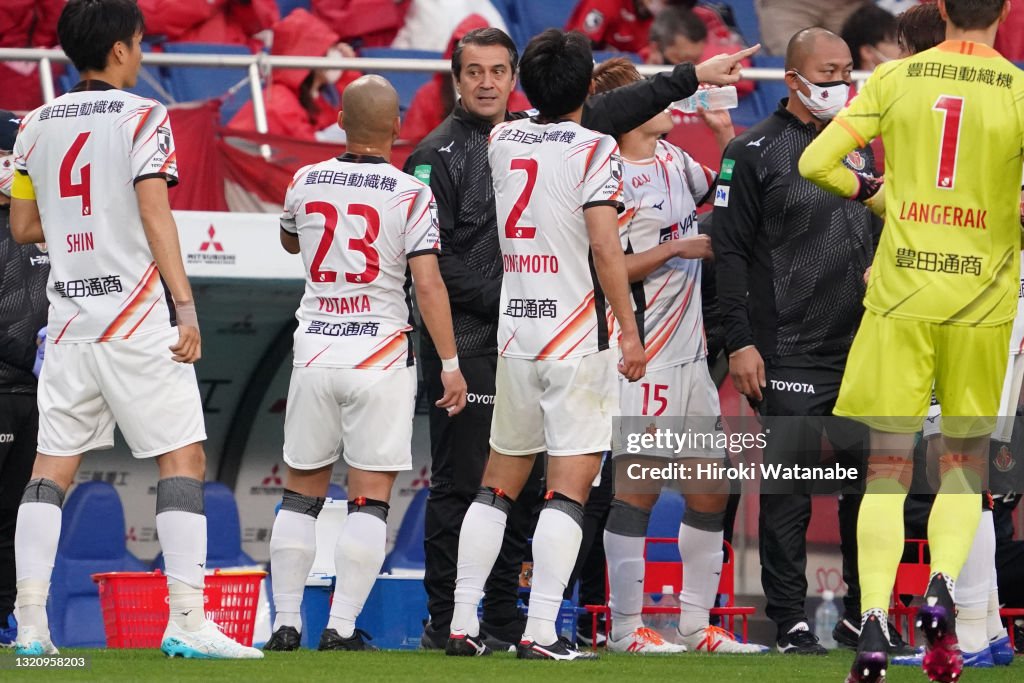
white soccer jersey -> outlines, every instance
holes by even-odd
[[[1011,355],[1019,355],[1024,354],[1024,259],[1021,260],[1020,285],[1018,293],[1018,307],[1011,334],[1010,347],[1010,351]]]
[[[534,360],[556,360],[588,355],[618,344],[613,323],[590,263],[590,244],[583,213],[586,207],[608,204],[622,209],[622,168],[615,140],[570,122],[539,124],[528,118],[496,125],[490,136],[489,159],[495,193],[497,226],[504,267],[497,343],[501,356]]]
[[[704,201],[717,176],[678,148],[664,141],[659,141],[654,158],[644,161],[624,160],[624,188],[627,209],[619,221],[625,228],[620,235],[633,253],[645,252],[663,242],[698,235],[697,205]],[[649,371],[696,361],[706,356],[701,293],[701,259],[672,258],[645,278],[642,289],[633,288],[636,309],[642,312],[644,340]]]
[[[160,103],[109,87],[92,80],[90,90],[74,90],[25,116],[15,147],[16,170],[30,177],[49,251],[51,269],[48,286],[50,340],[54,343],[112,341],[166,330],[174,324],[173,307],[149,247],[138,208],[135,183],[146,178],[164,177],[171,186],[177,182],[176,154],[167,111]]]
[[[282,229],[298,236],[307,277],[304,294],[296,314],[299,324],[294,336],[294,366],[299,367],[317,366],[381,370],[414,364],[407,333],[412,330],[410,305],[407,296],[407,260],[417,255],[440,252],[436,205],[429,187],[380,159],[349,154],[300,169],[287,192],[281,222]]]

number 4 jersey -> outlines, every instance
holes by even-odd
[[[570,122],[539,124],[529,118],[496,125],[491,134],[488,153],[495,194],[497,223],[504,270],[499,314],[498,349],[503,357],[537,360],[557,360],[589,355],[617,344],[612,321],[590,260],[590,242],[583,211],[591,206],[611,205],[622,211],[622,166],[615,140]]]
[[[143,228],[134,183],[159,176],[172,185],[177,183],[176,155],[168,114],[163,105],[91,80],[88,91],[83,84],[26,116],[15,145],[16,176],[12,193],[18,199],[36,199],[47,243],[51,266],[48,285],[49,315],[49,338],[53,343],[111,341],[166,330],[173,324],[173,306],[159,274]]]
[[[440,253],[436,205],[429,187],[391,166],[382,158],[347,154],[298,170],[287,192],[281,222],[282,230],[298,236],[306,275],[305,291],[296,315],[299,324],[294,336],[294,367],[316,366],[381,370],[412,365],[414,356],[406,335],[412,328],[407,276],[408,259],[419,255]]]

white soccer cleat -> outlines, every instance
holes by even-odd
[[[199,630],[192,632],[184,630],[173,622],[169,622],[161,643],[161,651],[169,657],[180,656],[186,658],[213,659],[261,659],[264,655],[259,649],[243,646],[222,633],[219,626],[208,619]]]
[[[696,652],[722,654],[764,654],[770,651],[768,647],[757,644],[739,642],[733,634],[722,628],[710,625],[689,635],[679,634],[680,639],[691,651]]]
[[[20,624],[14,650],[16,655],[23,656],[52,656],[60,654],[52,642],[48,630]]]
[[[640,627],[618,640],[609,637],[607,641],[607,649],[611,652],[617,652],[637,654],[675,654],[687,652],[686,646],[668,642],[658,633],[652,629],[645,627]]]

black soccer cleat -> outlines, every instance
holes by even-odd
[[[834,639],[839,646],[856,651],[859,646],[860,629],[851,620],[843,618],[835,627],[832,634]],[[892,657],[899,657],[912,656],[918,654],[918,649],[906,643],[893,623],[888,623],[889,640],[888,655]]]
[[[891,645],[890,641],[883,630],[881,622],[876,615],[869,616],[860,633],[857,653],[849,674],[846,679],[846,683],[885,683],[888,664],[888,650]]]
[[[808,655],[827,655],[829,651],[819,643],[818,639],[809,629],[805,621],[795,626],[788,632],[779,636],[777,640],[777,650],[783,654]]]
[[[598,660],[598,655],[593,652],[580,650],[564,637],[560,637],[556,642],[550,645],[540,645],[534,641],[522,640],[517,647],[517,658],[534,660],[541,659],[561,661],[578,660]]]
[[[448,656],[471,657],[492,655],[492,651],[484,642],[481,636],[474,637],[464,634],[452,634],[449,637],[445,647],[445,654]]]
[[[342,638],[335,629],[328,628],[323,631],[318,647],[318,651],[377,651],[380,649],[367,643],[366,640],[372,640],[372,636],[361,629],[355,629],[352,636],[347,638]]]
[[[299,631],[295,628],[291,626],[282,626],[275,631],[262,649],[265,651],[294,651],[300,649],[301,640]]]
[[[427,620],[424,624],[424,628],[420,640],[420,649],[427,650],[444,650],[448,639],[449,628],[439,628],[434,625],[432,621]]]
[[[498,625],[484,621],[480,621],[480,637],[489,649],[495,651],[509,652],[513,651],[522,638],[526,622],[525,618],[517,618],[503,625]]]
[[[943,574],[935,574],[930,580],[925,596],[925,603],[918,611],[916,626],[921,629],[927,640],[926,650],[922,663],[922,668],[931,681],[950,683],[959,680],[964,664],[955,631],[955,623],[956,615],[955,604]]]

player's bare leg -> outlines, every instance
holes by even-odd
[[[577,558],[582,540],[583,509],[601,465],[601,453],[584,455],[552,456],[548,458],[546,503],[539,516],[532,544],[534,562],[531,595],[527,621],[517,655],[520,659],[549,659],[564,660],[597,658],[592,652],[581,652],[558,636],[556,622],[563,595]]]
[[[467,511],[460,532],[456,585],[454,593],[454,608],[449,641],[445,653],[451,656],[483,656],[491,653],[480,638],[477,608],[483,596],[485,583],[499,554],[509,511],[527,481],[537,455],[506,456],[491,449],[479,492]]]
[[[161,644],[161,650],[169,656],[209,659],[257,659],[263,656],[259,650],[241,645],[222,633],[216,624],[205,618],[204,593],[207,547],[207,532],[203,492],[203,481],[205,477],[205,454],[201,443],[197,442],[156,457],[160,478],[157,488],[156,525],[164,558],[168,587],[170,619]]]
[[[888,647],[889,639],[887,618],[890,595],[904,544],[903,507],[913,474],[912,452],[915,435],[886,433],[872,429],[870,433],[870,447],[866,490],[858,517],[858,562],[861,587],[862,619],[858,650],[846,683],[873,683],[884,681],[888,664]]]
[[[73,481],[81,460],[81,456],[54,456],[37,453],[30,481],[26,487],[18,513],[15,541],[17,592],[17,606],[19,618],[16,652],[23,655],[39,655],[58,654],[50,638],[46,610],[46,605],[61,528],[61,510],[66,492]]]
[[[315,532],[316,521],[325,501],[333,466],[329,465],[311,470],[301,470],[288,465],[281,508],[275,519],[270,542],[270,552],[273,580],[275,615],[272,637],[264,647],[264,651],[291,651],[299,648],[302,628],[301,604],[307,579],[315,558],[316,545]]]
[[[348,514],[340,532],[335,551],[336,585],[328,623],[319,643],[319,650],[376,650],[364,641],[366,634],[355,628],[355,621],[362,609],[384,562],[387,533],[386,523],[391,492],[397,473],[361,470],[350,466],[348,481]]]

